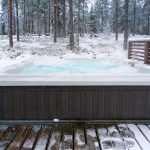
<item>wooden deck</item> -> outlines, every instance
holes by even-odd
[[[79,125],[75,124],[63,125],[54,124],[52,125],[15,125],[11,126],[7,125],[0,125],[0,150],[33,150],[31,149],[38,150],[60,150],[58,149],[64,150],[68,149],[83,150],[150,150],[150,125],[135,125],[131,124],[111,125],[102,125],[98,124],[94,125],[85,124]]]

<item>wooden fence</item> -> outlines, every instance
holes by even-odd
[[[129,41],[128,46],[128,59],[131,59],[139,61],[144,62],[144,64],[150,64],[150,40],[139,40],[135,41]]]

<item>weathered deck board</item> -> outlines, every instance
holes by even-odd
[[[8,150],[19,150],[20,149],[27,134],[29,130],[29,127],[25,126],[21,126],[18,131],[14,138],[7,149]]]
[[[68,127],[63,127],[62,138],[62,140],[60,144],[60,149],[71,149],[69,150],[73,149],[73,128],[70,127],[72,126],[66,126]]]
[[[60,145],[61,138],[62,128],[58,126],[59,127],[53,127],[52,129],[50,138],[48,146],[48,150],[54,150],[59,149]]]
[[[0,139],[1,137],[4,133],[8,127],[9,126],[3,125],[1,125],[0,128]]]
[[[150,146],[150,143],[148,141],[141,132],[136,125],[130,124],[127,125],[130,130],[135,134],[135,137],[138,142],[142,148],[144,150],[149,150]]]
[[[0,126],[1,135],[0,140],[0,150],[67,150],[65,149],[74,150],[149,150],[150,146],[150,130],[149,126],[145,125],[122,124],[118,125],[100,125],[98,124],[94,125],[84,124],[80,125],[74,124],[67,125],[59,124],[54,124],[52,125],[42,125],[20,126]]]
[[[150,128],[149,130],[148,126],[144,125],[138,125],[137,127],[140,129],[143,134],[147,139],[150,143]]]
[[[104,150],[114,150],[114,146],[113,146],[112,142],[108,136],[108,131],[106,127],[104,126],[106,125],[99,125],[101,126],[97,126],[98,135],[100,143],[101,149]]]
[[[3,150],[7,148],[13,139],[18,130],[18,127],[12,126],[8,128],[7,129],[3,135],[1,136],[0,141],[0,150]]]
[[[87,145],[89,149],[95,150],[99,150],[100,148],[99,147],[98,138],[96,134],[95,127],[93,126],[87,126],[86,129],[86,133]]]
[[[121,135],[124,140],[126,145],[127,145],[129,150],[142,150],[139,145],[135,139],[134,133],[133,133],[128,129],[126,125],[122,124],[121,125],[117,125],[117,129],[118,129]]]
[[[82,149],[86,149],[86,144],[84,131],[84,127],[78,127],[78,125],[75,129],[75,134],[74,132],[75,136],[75,137],[74,141],[75,139],[74,144],[74,148],[75,150]]]
[[[112,125],[111,126],[107,126],[108,134],[109,137],[114,148],[114,150],[116,149],[127,150],[129,149],[127,148],[123,139],[120,134],[121,133],[117,130],[116,126]]]
[[[51,127],[49,126],[43,126],[41,129],[39,136],[36,143],[35,149],[44,150],[46,149],[48,140],[50,135],[51,129]]]
[[[23,145],[22,144],[21,150],[31,150],[34,146],[34,144],[35,142],[38,137],[38,136],[41,126],[37,125],[32,126],[34,127],[30,127],[29,131]]]

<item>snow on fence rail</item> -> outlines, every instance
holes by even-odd
[[[144,64],[150,64],[150,40],[131,40],[130,42],[129,40],[128,47],[128,59],[131,59],[144,62]]]

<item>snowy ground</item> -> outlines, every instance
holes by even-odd
[[[125,58],[126,58],[125,52],[122,49],[123,40],[122,35],[120,35],[120,39],[122,39],[117,42],[115,42],[114,37],[113,33],[110,37],[110,35],[99,35],[99,37],[94,38],[90,38],[89,34],[84,37],[80,38],[80,42],[79,53],[74,53],[71,52],[68,45],[69,41],[67,37],[66,39],[60,38],[58,39],[58,43],[54,43],[53,41],[53,37],[45,36],[41,36],[40,38],[37,36],[25,36],[27,37],[21,36],[20,38],[20,42],[16,42],[16,38],[14,35],[14,47],[13,49],[9,49],[8,44],[8,36],[0,36],[0,62],[1,66],[0,67],[3,67],[7,65],[17,63],[26,59],[33,57],[34,55],[38,55],[42,56],[46,55],[47,56],[59,56],[66,55],[63,57],[83,57],[87,56],[92,57],[94,53],[98,55],[105,56],[112,56],[118,57],[119,54]],[[76,52],[79,50],[77,49],[76,48]]]
[[[127,59],[127,51],[123,51],[123,34],[119,34],[119,40],[117,43],[114,38],[115,36],[114,34],[108,35],[100,34],[96,37],[90,38],[90,35],[86,35],[85,37],[80,37],[80,47],[75,49],[75,53],[71,52],[68,45],[70,39],[66,38],[60,38],[58,39],[58,43],[54,43],[53,41],[53,37],[47,36],[43,36],[39,37],[34,35],[32,36],[21,36],[20,38],[20,42],[16,42],[16,36],[14,36],[14,47],[13,49],[9,49],[8,42],[8,36],[0,36],[0,68],[1,68],[14,64],[21,63],[21,62],[38,55],[41,56],[58,57],[62,56],[65,57],[92,57],[96,54],[97,57],[104,57],[109,59],[110,57],[116,59],[124,60]],[[136,39],[141,38],[141,36],[135,36],[134,39]],[[147,36],[143,36],[142,38],[150,38]]]

